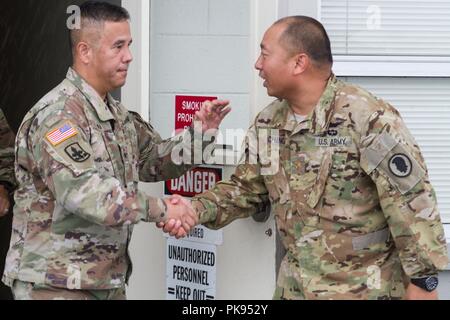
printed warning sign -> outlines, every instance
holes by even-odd
[[[166,276],[167,292],[166,296],[167,300],[214,300],[216,293],[216,266],[217,262],[216,255],[216,246],[212,244],[197,243],[186,241],[178,241],[169,237],[167,244],[167,263]]]
[[[205,101],[209,101],[216,100],[218,97],[198,96],[189,96],[177,95],[175,101],[175,130],[185,129],[191,125],[194,119],[195,112],[199,111],[202,108]]]

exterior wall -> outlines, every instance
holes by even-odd
[[[253,110],[251,86],[254,75],[251,34],[251,11],[252,1],[232,0],[157,0],[151,2],[150,15],[150,92],[150,121],[163,137],[169,137],[174,129],[175,119],[175,95],[197,95],[214,96],[231,100],[232,111],[221,127],[228,129],[247,129],[254,114]],[[216,299],[271,299],[275,285],[275,234],[269,237],[264,233],[271,227],[274,231],[273,219],[261,224],[251,218],[234,222],[222,230],[224,243],[217,248],[217,266]],[[140,224],[135,228],[130,250],[134,264],[133,274],[128,290],[128,298],[133,299],[165,299],[167,290],[165,285],[166,241],[161,232],[152,225]],[[138,81],[146,71],[140,67],[146,52],[139,42],[147,40],[142,20],[146,19],[137,0],[127,0],[123,4],[131,12],[135,62],[126,87],[123,91],[124,98],[136,106],[132,108],[145,116],[146,107],[141,104],[146,100]],[[162,196],[163,183],[153,184],[142,184],[142,189],[155,196]],[[226,166],[223,173],[225,180],[235,169],[231,166]]]

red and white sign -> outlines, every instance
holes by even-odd
[[[191,170],[182,176],[178,178],[169,180],[165,182],[165,194],[170,195],[177,194],[186,197],[192,197],[196,195],[204,192],[210,189],[218,182],[222,180],[222,169],[218,168],[204,167],[199,167]]]
[[[194,118],[195,112],[199,111],[203,106],[203,102],[208,101],[216,100],[218,97],[194,96],[181,96],[177,95],[175,103],[175,130],[182,130],[188,127],[192,124]]]

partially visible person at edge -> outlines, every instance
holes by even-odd
[[[332,72],[332,57],[328,35],[320,22],[305,16],[294,16],[281,19],[267,30],[261,44],[261,54],[255,66],[263,79],[269,95],[278,98],[258,115],[250,129],[249,137],[256,137],[257,141],[246,145],[244,158],[229,181],[220,182],[213,189],[193,198],[192,205],[202,224],[213,229],[222,228],[236,219],[250,216],[270,203],[283,244],[287,251],[281,264],[274,299],[437,299],[438,272],[446,267],[448,262],[446,241],[436,201],[436,196],[429,179],[425,162],[418,145],[408,130],[399,113],[394,107],[361,88],[337,79]],[[164,225],[164,231],[174,234],[179,229],[171,222]],[[190,203],[187,199],[174,196],[172,203]],[[275,162],[276,170],[264,175]]]
[[[12,194],[16,186],[16,182],[14,174],[14,142],[15,136],[6,119],[1,108],[0,110],[0,272],[3,273],[5,259],[9,246],[12,218],[9,214],[12,207]],[[10,288],[0,282],[0,300],[11,300],[12,296]]]
[[[197,222],[196,217],[179,205],[173,205],[162,199],[149,196],[138,190],[138,181],[155,182],[177,177],[192,168],[191,164],[176,164],[171,157],[172,149],[187,140],[190,153],[195,129],[189,129],[168,140],[162,140],[158,133],[136,113],[130,112],[110,95],[111,91],[124,85],[132,58],[130,47],[132,42],[128,12],[120,7],[106,3],[89,1],[80,6],[81,16],[81,29],[71,31],[73,64],[63,82],[44,97],[27,113],[18,132],[15,168],[19,186],[15,194],[16,205],[14,211],[13,230],[3,280],[12,290],[15,299],[126,299],[125,287],[132,270],[128,248],[134,224],[141,221],[158,222],[173,219],[175,225],[183,225],[180,237]],[[203,122],[198,132],[216,129],[229,111],[228,101],[207,102],[195,117]]]

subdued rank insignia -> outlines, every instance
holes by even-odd
[[[338,131],[333,129],[331,129],[327,131],[327,133],[329,136],[334,137],[338,135]]]
[[[65,151],[72,160],[79,163],[84,162],[90,158],[90,154],[85,151],[79,144],[80,143],[73,143],[65,148]]]
[[[404,154],[399,153],[392,156],[389,161],[388,165],[390,170],[395,176],[400,177],[406,177],[410,175],[412,171],[412,162],[408,156]]]

